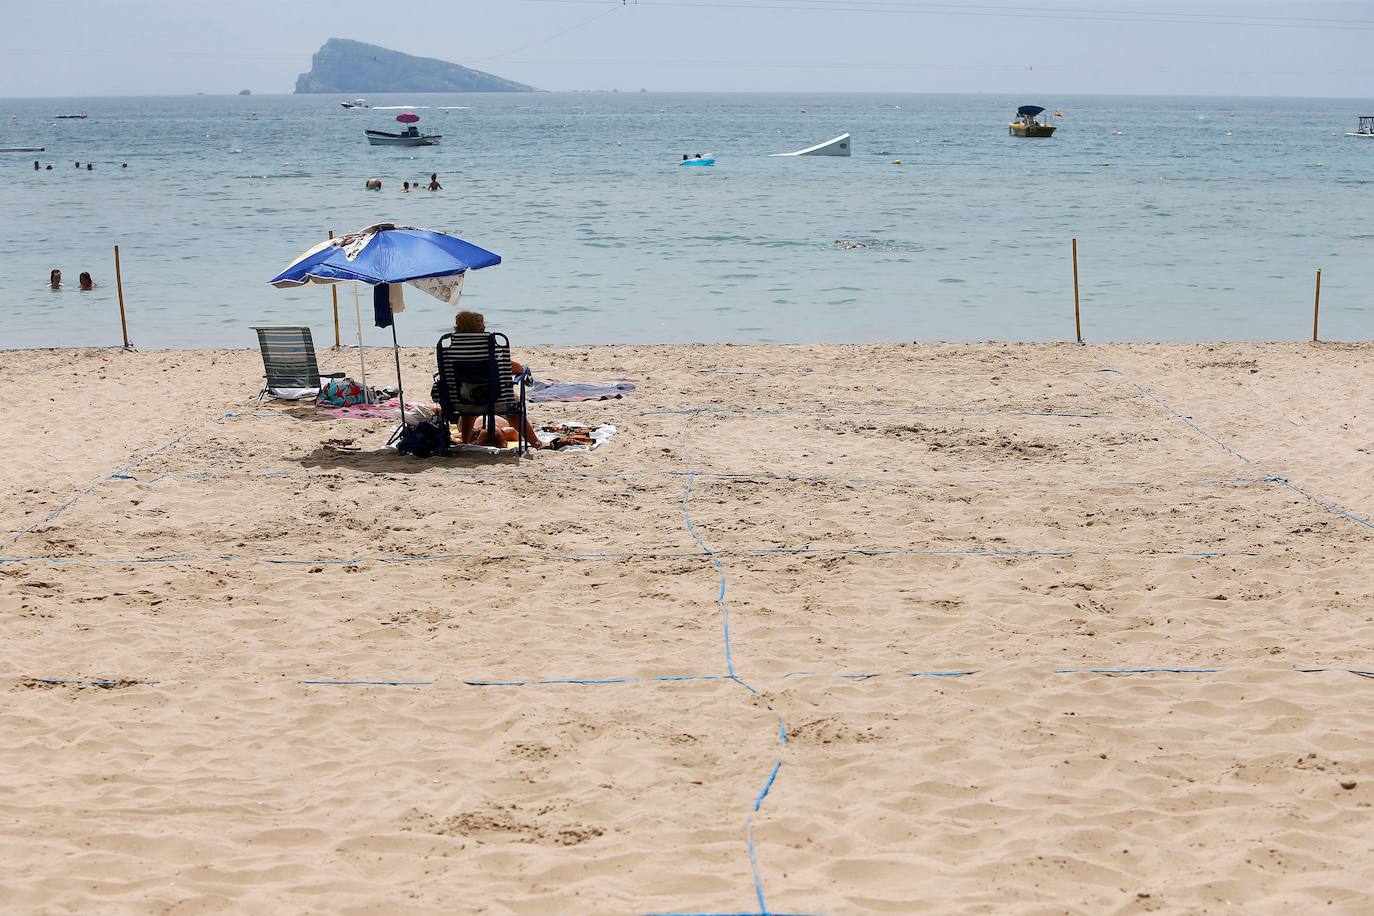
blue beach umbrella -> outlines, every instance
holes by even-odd
[[[404,425],[404,401],[393,311],[391,305],[390,284],[410,283],[425,292],[451,304],[456,304],[466,272],[501,264],[501,256],[456,237],[431,230],[377,224],[357,232],[322,242],[305,252],[268,283],[278,288],[292,288],[304,285],[326,285],[350,281],[375,287],[374,306],[377,327],[391,327],[398,382],[398,398]],[[361,355],[361,330],[359,326],[359,346]]]

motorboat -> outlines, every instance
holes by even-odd
[[[1355,137],[1374,138],[1374,116],[1359,116],[1359,128],[1353,132],[1346,132],[1345,137]]]
[[[1056,125],[1040,122],[1039,117],[1045,110],[1042,106],[1024,105],[1018,108],[1015,118],[1008,125],[1010,135],[1017,137],[1046,138],[1051,137],[1057,128]]]
[[[827,141],[804,149],[793,152],[770,154],[775,157],[825,156],[840,157],[849,157],[851,153],[851,136],[848,132]]]
[[[705,158],[698,156],[694,158],[686,158],[678,164],[682,167],[713,167],[716,162],[715,157],[709,157]]]
[[[79,114],[61,114],[53,116],[56,119],[73,119],[84,120],[88,118],[87,114],[83,112]]]
[[[376,146],[399,146],[406,147],[429,146],[437,145],[443,137],[437,134],[433,135],[421,134],[416,126],[410,125],[403,133],[396,133],[374,130],[365,130],[365,134],[369,144]]]
[[[351,101],[340,102],[341,107],[348,109],[367,109],[371,107],[365,99],[359,98]]]
[[[0,149],[0,153],[22,153],[45,152],[45,147],[6,147]]]

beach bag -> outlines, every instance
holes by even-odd
[[[426,421],[403,428],[396,442],[396,448],[398,452],[420,458],[427,458],[442,453],[445,449],[448,432],[445,426],[433,421]]]
[[[366,391],[362,386],[350,378],[332,379],[320,389],[316,399],[317,405],[324,406],[340,407],[351,406],[368,402]]]

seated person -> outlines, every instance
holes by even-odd
[[[487,430],[478,427],[479,415],[463,415],[459,417],[460,442],[467,444],[486,445],[501,447],[507,442],[514,441],[519,437],[515,423],[523,424],[525,440],[537,449],[556,447],[555,442],[546,443],[540,439],[527,417],[522,416],[519,403],[513,405],[505,418],[496,418],[496,430]],[[484,317],[480,312],[462,311],[456,315],[454,326],[455,333],[486,333]],[[516,375],[524,374],[523,366],[512,360],[512,372]]]

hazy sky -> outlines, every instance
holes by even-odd
[[[440,57],[547,89],[604,88],[694,91],[830,91],[1217,94],[1370,97],[1374,92],[1374,2],[1261,2],[1233,0],[1194,3],[1028,0],[921,2],[914,0],[640,0],[404,0],[228,0],[218,3],[177,0],[0,0],[0,97],[210,93],[288,93],[320,44],[331,36],[353,38],[424,56]]]

